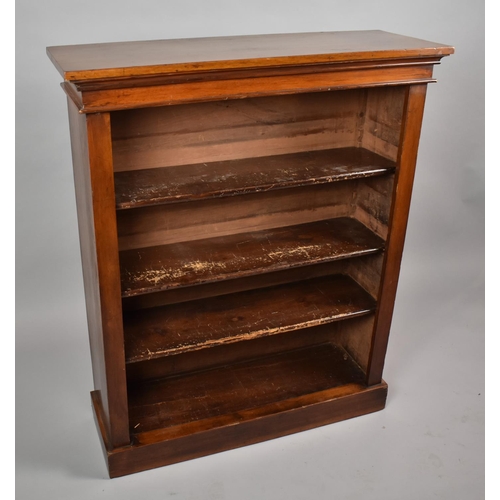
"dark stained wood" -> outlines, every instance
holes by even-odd
[[[203,284],[195,286],[175,288],[159,292],[123,298],[122,304],[125,312],[141,309],[159,307],[165,305],[174,304],[252,290],[265,288],[314,278],[339,274],[355,275],[351,273],[351,263],[364,260],[374,256],[370,255],[349,259],[343,259],[315,265],[284,269],[280,271],[254,275],[236,279]],[[376,283],[378,284],[380,278],[380,272]],[[369,293],[374,297],[378,295]],[[370,285],[365,289],[370,290]]]
[[[222,101],[230,99],[240,99],[264,96],[277,96],[358,88],[434,82],[431,71],[435,61],[426,65],[400,66],[386,68],[354,69],[343,71],[334,71],[330,73],[308,74],[293,76],[254,77],[250,74],[247,79],[205,81],[193,83],[184,83],[152,86],[89,91],[82,93],[82,113],[104,112],[145,107],[164,106],[201,102]]]
[[[122,285],[122,293],[124,297],[174,288],[241,277],[288,268],[320,263],[379,252],[384,246],[384,242],[354,219],[340,218],[264,231],[260,231],[235,235],[121,252],[120,256]]]
[[[382,375],[401,261],[427,83],[433,82],[433,68],[454,47],[377,31],[368,31],[133,42],[47,48],[48,55],[66,80],[62,85],[68,97],[80,236],[95,389],[92,402],[111,478],[210,454],[383,409],[388,391]]]
[[[85,294],[85,300],[93,374],[93,381],[95,390],[103,395],[101,418],[106,429],[110,428],[110,418],[107,397],[106,360],[103,342],[103,332],[97,268],[97,260],[95,252],[95,232],[93,224],[93,216],[92,191],[89,164],[89,155],[87,139],[86,118],[80,114],[68,98],[68,107],[75,188],[80,246]]]
[[[352,318],[348,321],[342,321],[334,324],[337,328],[334,335],[335,343],[343,347],[356,362],[361,369],[366,373],[369,361],[371,340],[375,314],[370,314]]]
[[[112,129],[114,164],[115,171],[135,170],[260,157],[326,149],[359,146],[357,124],[366,99],[364,90],[357,89],[343,92],[310,93],[282,96],[268,96],[237,100],[195,103],[151,108],[129,109],[112,114]]]
[[[394,163],[369,151],[359,148],[340,148],[340,149],[298,153],[265,157],[173,167],[115,173],[115,183],[117,208],[121,209],[199,199],[204,198],[216,198],[289,187],[322,184],[337,181],[381,175],[396,168]]]
[[[368,313],[375,310],[375,300],[347,276],[338,276],[318,278],[290,284],[266,288],[157,308],[132,312],[125,317],[125,345],[127,362],[131,363],[195,350],[204,349],[223,344],[254,339],[260,337],[279,334],[299,329],[312,327]]]
[[[363,132],[360,143],[362,147],[394,161],[398,159],[398,151],[406,92],[406,87],[402,85],[393,87],[372,89],[371,91],[366,93],[366,99],[363,118]]]
[[[382,375],[394,307],[407,224],[410,206],[420,133],[427,87],[424,85],[408,87],[407,95],[404,127],[402,131],[401,145],[392,202],[390,228],[378,300],[378,306],[373,334],[367,380],[369,385],[378,384],[382,379]]]
[[[213,346],[209,349],[192,350],[176,355],[157,358],[127,364],[127,380],[129,384],[134,384],[190,373],[194,371],[207,370],[271,355],[302,348],[306,348],[325,343],[340,343],[336,340],[340,325],[352,323],[355,319],[345,319],[341,321],[303,329],[290,331],[283,335],[272,335],[255,338],[245,342],[226,343]],[[371,317],[373,322],[374,312],[363,317]]]
[[[119,243],[120,250],[129,250],[154,246],[260,231],[342,217],[350,217],[354,214],[356,206],[353,194],[356,190],[356,183],[365,181],[359,180],[336,182],[319,185],[297,187],[292,189],[271,190],[231,197],[226,197],[147,207],[130,210],[117,210]]]
[[[106,416],[103,407],[100,390],[95,390],[90,392],[94,419],[97,428],[100,441],[103,452],[106,457],[110,451],[114,448],[111,442],[108,432],[108,426],[105,421]],[[105,464],[108,466],[108,463]]]
[[[121,300],[119,295],[120,285],[116,223],[116,217],[113,200],[109,195],[114,193],[109,114],[98,114],[86,117],[79,114],[73,104],[69,102],[70,125],[80,236],[80,241],[84,273],[84,280],[95,389],[99,392],[103,409],[102,416],[112,446],[122,446],[130,441],[128,433],[127,398],[125,387],[125,362],[123,336]]]
[[[345,263],[348,265],[343,268],[342,272],[349,275],[353,279],[375,299],[379,298],[378,297],[384,254],[380,252],[380,254],[371,255],[364,257],[354,259],[350,259]]]
[[[111,138],[109,113],[92,115],[87,118],[87,133],[89,156],[89,166],[92,190],[93,218],[95,233],[95,249],[97,257],[97,267],[103,332],[102,336],[106,360],[107,398],[110,415],[110,434],[113,446],[120,446],[130,441],[126,430],[128,420],[125,412],[127,408],[127,396],[124,387],[125,376],[123,331],[121,302],[119,298],[120,280],[116,218],[113,200],[114,196],[114,185]]]
[[[179,428],[169,428],[173,435],[170,439],[164,439],[162,435],[155,436],[150,434],[147,441],[141,442],[137,441],[131,446],[108,451],[106,455],[110,477],[116,477],[179,462],[252,444],[381,410],[385,407],[387,395],[387,386],[384,382],[376,386],[366,387],[355,384],[349,384],[318,393],[288,400],[274,406],[274,412],[270,412],[267,407],[246,410],[239,412],[239,420],[236,425],[233,420],[226,423],[219,421],[220,426],[207,429],[199,428],[197,422],[184,426],[184,433],[178,437],[174,433]]]
[[[178,83],[230,80],[242,80],[251,78],[275,76],[279,71],[280,75],[296,76],[300,75],[350,71],[356,69],[363,69],[367,70],[385,68],[386,69],[405,66],[423,66],[433,64],[438,64],[443,56],[432,56],[416,57],[408,59],[380,59],[369,61],[334,62],[303,65],[282,66],[278,70],[274,67],[252,68],[247,68],[236,71],[230,69],[213,71],[171,73],[121,79],[112,79],[84,80],[72,82],[68,81],[64,82],[64,87],[72,87],[78,93],[100,90],[125,89],[148,86],[174,85]],[[70,89],[66,88],[67,94]]]
[[[432,42],[375,30],[362,32],[356,31],[263,35],[127,42],[49,47],[47,53],[65,80],[72,81],[135,77],[164,74],[250,68],[275,67],[320,63],[361,61],[398,58],[405,59],[426,56],[443,56],[453,53],[453,47]]]
[[[372,231],[383,239],[387,238],[391,208],[392,195],[394,184],[394,175],[375,178],[367,178],[361,182],[358,182],[357,187],[353,193],[355,197],[354,204],[355,208],[351,215],[361,222]]]
[[[131,433],[141,434],[175,426],[183,426],[194,421],[201,421],[215,417],[228,418],[237,422],[239,412],[268,405],[274,405],[291,398],[309,395],[347,384],[363,385],[364,375],[344,350],[331,344],[292,351],[209,370],[172,378],[140,384],[129,388]]]

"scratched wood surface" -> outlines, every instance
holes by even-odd
[[[129,388],[129,410],[131,430],[134,434],[192,422],[223,415],[234,422],[238,420],[237,411],[269,405],[278,405],[282,401],[299,396],[312,394],[345,384],[363,384],[364,375],[344,350],[331,344],[325,344],[318,346],[296,350],[210,370],[141,384]]]
[[[172,288],[241,277],[288,268],[325,262],[379,252],[384,246],[384,242],[355,219],[339,218],[274,229],[187,242],[120,252],[122,291],[124,297],[159,291]]]
[[[357,180],[298,187],[292,189],[272,190],[235,196],[197,200],[186,203],[178,203],[136,208],[136,209],[116,211],[117,215],[119,242],[119,250],[127,250],[251,232],[265,230],[335,218],[352,216],[354,209],[354,195]]]
[[[426,86],[441,58],[454,52],[454,47],[379,31],[352,32],[285,34],[50,47],[46,51],[65,81],[62,86],[72,102],[71,117],[75,169],[83,187],[77,188],[79,218],[84,241],[84,276],[94,290],[87,294],[96,391],[91,395],[111,477],[213,453],[379,410],[384,406],[388,387],[381,381],[407,221]],[[95,239],[88,223],[96,224]]]
[[[196,371],[217,368],[221,366],[242,362],[257,358],[321,344],[333,342],[338,344],[336,337],[340,325],[354,321],[354,318],[308,328],[305,335],[303,329],[290,331],[283,335],[272,335],[254,338],[248,341],[218,344],[208,349],[203,349],[187,351],[177,355],[160,357],[126,364],[127,380],[129,384],[135,384]],[[362,317],[374,317],[372,313]]]
[[[124,320],[126,357],[128,363],[212,347],[218,345],[252,339],[320,325],[368,313],[375,310],[375,300],[348,276],[338,276],[318,278],[290,284],[239,293],[135,312],[125,316]]]
[[[380,175],[395,169],[395,163],[362,148],[341,148],[332,150],[325,150],[247,159],[132,171],[115,173],[116,206],[121,209],[209,198],[216,198],[284,188],[318,184]]]

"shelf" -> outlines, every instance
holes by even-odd
[[[130,363],[152,359],[244,340],[248,340],[320,325],[369,313],[375,310],[375,300],[350,278],[341,274],[271,287],[150,309],[134,311],[127,315],[124,320],[126,360]]]
[[[286,227],[213,238],[125,251],[120,252],[122,295],[125,297],[166,290],[177,287],[206,283],[276,271],[283,269],[302,266],[375,253],[383,249],[385,242],[356,220],[344,217]]]
[[[395,163],[364,148],[344,148],[226,161],[121,172],[115,174],[116,205],[118,209],[123,209],[201,199],[222,197],[290,187],[303,186],[379,175],[392,171],[395,167]]]
[[[207,370],[140,384],[129,388],[129,407],[130,429],[133,434],[143,434],[142,439],[154,439],[158,432],[169,433],[161,438],[176,437],[189,431],[189,427],[194,424],[200,430],[238,423],[252,417],[268,415],[289,409],[298,408],[350,393],[358,392],[363,389],[365,375],[344,349],[331,344],[320,344],[312,347],[291,351]]]

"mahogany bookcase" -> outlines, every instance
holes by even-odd
[[[62,86],[67,94],[80,240],[94,382],[91,398],[111,478],[237,447],[380,410],[385,406],[387,387],[382,375],[402,255],[427,84],[433,81],[433,66],[455,50],[449,46],[379,31],[361,31],[167,40],[50,47],[46,51],[64,79]]]

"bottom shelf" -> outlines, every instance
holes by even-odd
[[[364,374],[344,349],[331,344],[322,344],[234,364],[137,385],[129,390],[129,415],[131,432],[141,441],[160,434],[165,437],[179,434],[184,426],[196,421],[198,429],[210,428],[229,421],[237,422],[242,419],[242,413],[259,408],[259,415],[277,411],[287,400],[299,398],[302,406],[304,397],[316,399],[325,397],[321,392],[335,390],[348,384],[360,389],[364,379]]]
[[[107,457],[110,476],[114,477],[182,461],[266,440],[379,410],[385,406],[387,387],[385,383],[370,387],[364,386],[364,374],[344,349],[328,343],[211,369],[140,384],[129,389],[129,411],[132,445],[110,451],[106,446],[105,432],[101,420],[98,394],[93,393],[93,402]]]

